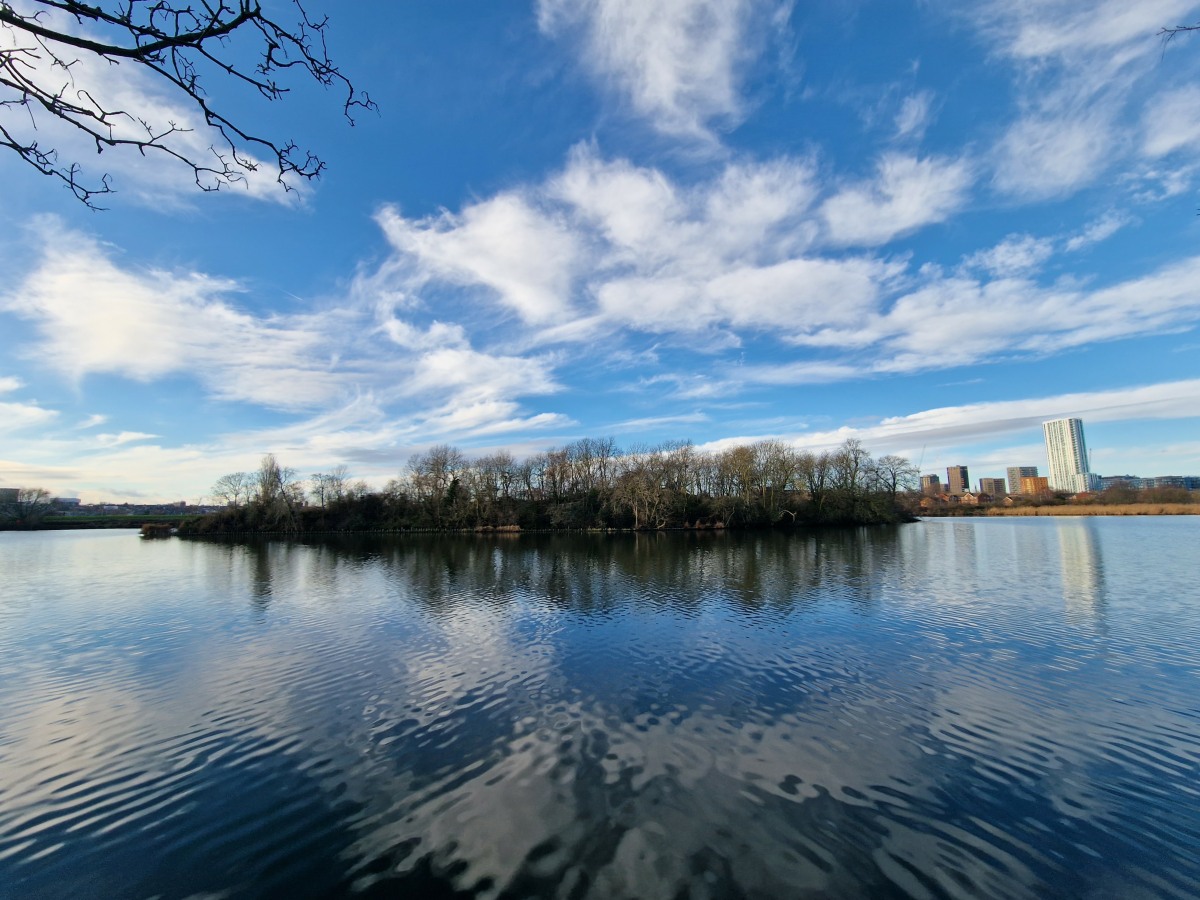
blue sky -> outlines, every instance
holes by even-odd
[[[840,2],[806,5],[755,0],[545,1],[330,5],[330,54],[380,106],[347,127],[336,95],[296,81],[288,98],[271,106],[210,81],[227,108],[269,134],[294,138],[329,162],[322,179],[286,194],[267,177],[214,194],[195,191],[189,170],[133,154],[91,152],[44,125],[93,172],[109,172],[118,191],[97,214],[12,157],[0,161],[0,486],[39,485],[91,501],[202,498],[221,473],[252,468],[267,450],[305,475],[341,464],[374,485],[400,473],[413,452],[448,442],[473,455],[504,446],[519,455],[587,436],[614,436],[622,446],[688,438],[705,447],[770,437],[820,449],[857,436],[871,452],[907,454],[926,473],[964,462],[975,480],[1014,465],[1046,465],[1039,422],[1066,415],[1083,417],[1095,469],[1103,474],[1200,474],[1200,33],[1163,45],[1161,26],[1200,20],[1197,2]],[[195,117],[161,87],[119,67],[91,69],[99,90],[182,123]]]

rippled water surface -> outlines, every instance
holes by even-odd
[[[994,897],[1119,898],[1200,897],[1200,518],[1134,520],[937,520],[894,529],[821,534],[546,536],[243,544],[140,540],[128,531],[0,535],[0,897],[131,897]]]

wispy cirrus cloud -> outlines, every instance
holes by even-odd
[[[1134,221],[1132,217],[1127,214],[1110,211],[1089,223],[1076,233],[1068,237],[1063,248],[1069,252],[1079,251],[1093,244],[1103,242]]]
[[[127,431],[117,433],[103,433],[95,436],[96,442],[101,446],[108,448],[117,447],[131,443],[147,441],[161,436],[150,433]]]
[[[1196,19],[1196,0],[1155,0],[1131,5],[1109,0],[1085,7],[1067,0],[1019,0],[1015,2],[990,2],[955,11],[972,23],[1001,60],[1014,67],[1015,115],[1004,129],[991,155],[995,187],[1003,193],[1026,202],[1066,196],[1093,182],[1114,166],[1130,166],[1139,155],[1153,158],[1192,141],[1185,119],[1159,119],[1158,111],[1185,112],[1192,102],[1186,89],[1174,90],[1171,83],[1194,77],[1194,66],[1177,59],[1169,69],[1163,65],[1163,44],[1158,34],[1164,26]],[[1166,83],[1167,96],[1156,97]],[[1153,83],[1154,91],[1140,89]]]
[[[1148,157],[1156,159],[1185,148],[1192,149],[1200,146],[1200,87],[1188,85],[1164,93],[1151,99],[1145,109],[1142,122],[1142,152]]]
[[[109,420],[108,416],[101,414],[92,414],[75,426],[76,429],[83,430],[97,427],[105,423]]]
[[[927,89],[905,96],[894,119],[895,134],[896,138],[920,141],[933,117],[933,93]]]
[[[1116,109],[1090,106],[1083,110],[1063,111],[1051,109],[1023,116],[1009,128],[997,148],[995,184],[998,189],[1026,200],[1037,200],[1066,195],[1091,182],[1111,163],[1115,151],[1119,153],[1122,136],[1116,126]]]

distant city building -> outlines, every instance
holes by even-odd
[[[1181,488],[1189,490],[1200,490],[1200,476],[1157,476],[1153,478],[1141,479],[1144,488]]]
[[[1043,476],[1026,476],[1021,479],[1019,493],[1023,495],[1035,496],[1039,496],[1047,494],[1051,492],[1048,478]]]
[[[969,490],[969,484],[968,467],[964,465],[947,467],[947,492],[953,495],[961,495]]]
[[[921,476],[920,480],[921,492],[928,495],[936,495],[941,493],[941,485],[939,476],[935,474]]]
[[[1137,476],[1129,475],[1120,475],[1118,476],[1104,476],[1100,478],[1100,490],[1107,490],[1120,487],[1136,490],[1142,489],[1144,479]]]
[[[1082,419],[1069,418],[1043,422],[1043,429],[1049,466],[1049,485],[1054,490],[1076,493],[1099,489],[1099,478],[1090,472],[1088,453],[1084,436]]]
[[[1000,496],[1006,494],[1006,481],[1002,478],[985,478],[979,479],[979,488],[981,493],[996,496]]]
[[[1013,466],[1007,468],[1006,472],[1008,485],[1008,492],[1011,494],[1017,494],[1021,493],[1020,485],[1022,478],[1029,477],[1036,477],[1039,475],[1037,466]]]
[[[81,504],[81,500],[78,498],[55,498],[51,501],[55,506],[70,508],[78,508]]]
[[[16,503],[19,498],[19,488],[0,488],[0,504],[5,504]]]

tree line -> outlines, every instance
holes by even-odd
[[[185,533],[260,531],[293,532],[374,530],[547,529],[633,528],[638,529],[753,527],[894,522],[907,518],[905,496],[914,488],[917,472],[905,457],[872,457],[857,440],[849,439],[834,451],[798,450],[780,441],[766,440],[717,451],[702,451],[686,440],[620,449],[613,438],[586,438],[519,460],[505,450],[470,458],[455,446],[439,445],[411,457],[403,471],[378,492],[351,477],[345,465],[304,478],[268,453],[256,471],[224,474],[213,487],[212,494],[226,509],[187,523]]]

